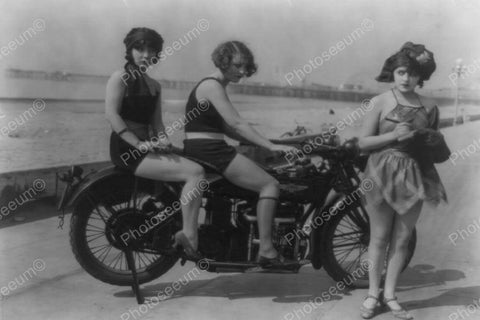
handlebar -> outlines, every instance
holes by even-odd
[[[296,147],[305,154],[315,154],[326,157],[333,158],[354,158],[359,155],[358,138],[353,138],[346,141],[342,144],[339,143],[338,136],[330,136],[320,135],[310,135],[300,136],[284,139],[279,139],[269,140],[273,143],[291,145]]]

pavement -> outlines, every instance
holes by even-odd
[[[78,265],[70,249],[68,215],[64,228],[59,230],[54,203],[50,199],[26,203],[11,217],[0,224],[0,320],[46,319],[124,319],[276,319],[280,320],[321,319],[361,319],[358,311],[367,289],[335,290],[337,284],[322,270],[316,271],[309,265],[302,267],[298,274],[233,273],[218,274],[201,271],[192,274],[193,264],[177,265],[160,278],[141,286],[145,297],[153,297],[168,290],[173,293],[171,297],[158,303],[141,306],[137,305],[130,288],[108,285],[93,278]],[[402,273],[398,289],[398,300],[418,319],[466,319],[473,320],[480,319],[480,222],[480,123],[468,123],[462,126],[443,129],[447,141],[456,159],[436,166],[448,192],[449,202],[436,208],[425,206],[417,226],[418,234],[417,248],[409,267]],[[373,319],[393,319],[392,314],[384,312]]]

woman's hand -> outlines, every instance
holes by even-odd
[[[153,147],[153,151],[159,153],[169,152],[172,148],[172,144],[168,138],[167,137],[164,137],[156,139],[152,139],[148,142],[151,143]]]
[[[411,123],[406,122],[402,122],[397,124],[394,130],[395,137],[400,141],[413,137],[413,134],[414,130]]]
[[[292,146],[276,144],[273,144],[272,147],[269,148],[270,151],[287,153],[291,153],[296,154],[300,152],[301,151]]]
[[[149,152],[155,152],[154,144],[150,141],[139,141],[135,147],[141,151],[142,153]]]
[[[168,139],[167,140],[163,139],[164,140],[140,141],[136,146],[136,148],[140,150],[142,152],[163,153],[170,152],[172,148],[172,145]]]

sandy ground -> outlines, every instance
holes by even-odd
[[[11,223],[0,231],[0,290],[12,281],[18,284],[0,303],[0,319],[10,320],[39,319],[45,320],[82,319],[196,319],[236,319],[347,320],[360,319],[358,309],[366,293],[366,288],[340,292],[331,296],[330,300],[314,307],[308,303],[329,290],[336,283],[322,271],[316,271],[307,265],[296,275],[262,274],[223,274],[201,273],[179,289],[171,298],[152,308],[139,308],[129,288],[113,286],[99,282],[82,270],[73,257],[68,242],[68,225],[62,230],[58,229],[53,206],[47,202],[26,204],[22,213],[27,219],[22,223]],[[425,206],[417,226],[418,242],[415,254],[408,268],[401,276],[398,293],[399,299],[417,319],[427,320],[448,319],[480,320],[480,249],[480,224],[478,191],[480,187],[480,148],[474,144],[480,140],[480,122],[443,130],[453,152],[460,155],[455,162],[449,161],[437,166],[449,196],[449,203],[435,208]],[[142,286],[143,293],[151,298],[191,271],[192,263],[184,266],[177,265],[166,274],[152,282]],[[21,275],[36,262],[36,273],[20,282]],[[374,319],[385,320],[394,318],[388,313],[383,313]]]
[[[44,108],[38,111],[32,109],[35,98],[17,102],[5,101],[0,102],[0,164],[0,173],[14,171],[109,160],[108,146],[109,142],[110,128],[104,116],[104,104],[99,102],[50,102],[43,104]],[[345,138],[357,135],[361,124],[359,113],[354,114],[355,110],[361,106],[357,103],[304,99],[239,95],[233,95],[232,100],[239,112],[261,132],[271,138],[279,137],[282,133],[294,129],[298,123],[313,132],[319,132],[330,124],[334,125],[339,121],[345,121],[348,125],[338,133]],[[164,103],[164,121],[167,126],[184,116],[185,92],[165,90]],[[175,145],[182,146],[183,130],[176,130],[170,137]],[[453,107],[441,107],[441,118],[453,117],[454,111]],[[480,106],[461,106],[470,114],[480,114]]]

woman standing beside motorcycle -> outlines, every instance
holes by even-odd
[[[204,171],[202,167],[195,163],[178,155],[165,153],[171,145],[167,136],[164,132],[164,125],[162,121],[161,98],[161,88],[159,83],[151,78],[146,73],[148,67],[158,62],[158,54],[162,51],[163,39],[156,31],[146,28],[133,28],[123,40],[126,47],[126,63],[123,70],[115,71],[108,81],[106,92],[106,118],[110,123],[113,131],[110,140],[110,153],[112,162],[118,167],[128,170],[137,176],[162,181],[180,181],[185,182],[182,192],[182,197],[195,189],[204,177]],[[198,243],[197,228],[196,224],[201,203],[201,191],[197,190],[199,195],[182,204],[183,230],[178,232],[175,236],[176,244],[182,246],[188,256],[192,259],[201,259],[196,250]],[[165,152],[159,153],[159,149]]]
[[[237,153],[234,147],[227,144],[224,139],[224,134],[237,138],[248,140],[254,144],[272,151],[295,152],[295,148],[274,144],[255,130],[246,120],[242,118],[233,106],[226,92],[226,87],[230,82],[237,83],[244,77],[249,77],[257,71],[252,52],[244,43],[237,41],[229,41],[219,45],[212,53],[212,59],[217,70],[209,76],[201,80],[191,92],[186,107],[187,116],[200,104],[206,104],[208,108],[189,121],[185,126],[186,139],[184,143],[184,151],[186,156],[214,168],[233,184],[258,193],[259,197],[257,207],[258,224],[260,240],[259,257],[259,264],[265,268],[283,268],[298,262],[288,261],[277,252],[272,243],[272,226],[279,195],[279,182],[267,173],[251,160],[242,155]],[[231,130],[227,133],[226,126]]]
[[[421,155],[417,137],[414,132],[419,129],[430,131],[433,137],[442,138],[438,132],[439,116],[438,108],[433,100],[418,95],[415,91],[417,86],[422,87],[424,81],[429,79],[436,67],[432,53],[423,46],[408,42],[402,46],[401,50],[387,59],[380,74],[375,80],[382,82],[394,82],[394,88],[371,99],[374,107],[365,117],[359,147],[363,150],[371,152],[364,175],[375,183],[372,190],[366,193],[366,203],[372,207],[369,211],[370,225],[370,241],[368,251],[372,266],[369,272],[369,292],[361,308],[363,318],[368,319],[376,315],[383,304],[388,306],[397,319],[414,319],[411,315],[398,304],[395,294],[398,279],[406,256],[408,243],[420,213],[424,200],[436,205],[441,199],[446,200],[445,191],[433,163]],[[388,260],[383,295],[379,288],[384,265],[387,245],[389,245]]]

